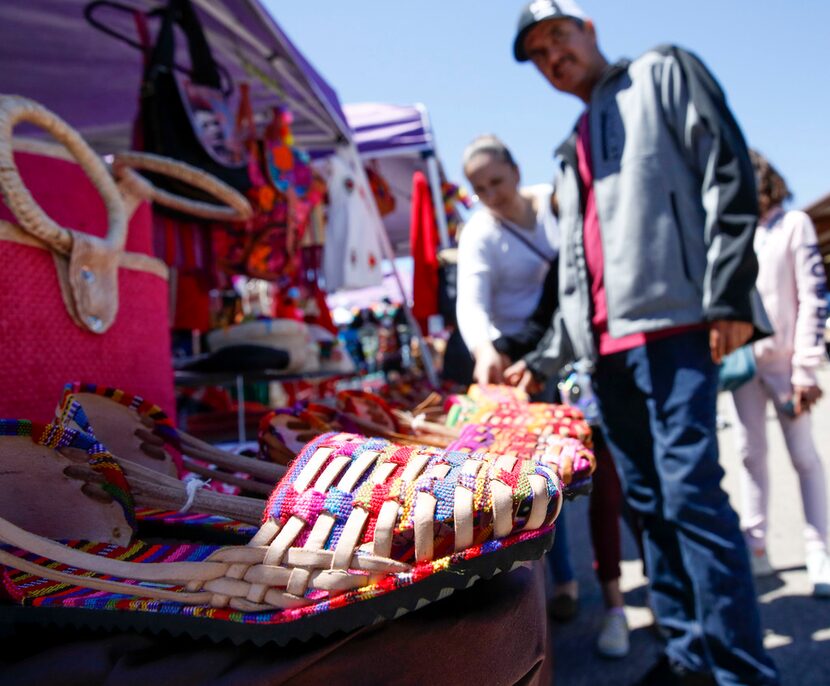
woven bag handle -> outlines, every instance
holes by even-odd
[[[35,201],[22,179],[14,159],[12,144],[12,133],[15,126],[22,122],[31,123],[46,131],[67,148],[100,194],[106,209],[109,227],[106,242],[114,249],[120,252],[123,248],[127,233],[127,215],[124,203],[116,185],[105,164],[74,129],[54,113],[32,100],[16,95],[0,95],[0,191],[7,205],[25,231],[46,243],[61,255],[69,255],[73,242],[71,231],[52,220]]]
[[[253,216],[253,209],[246,198],[230,186],[214,176],[188,164],[155,154],[131,151],[115,154],[113,162],[113,172],[116,178],[138,196],[177,211],[200,218],[218,221],[245,221]],[[225,205],[219,205],[193,200],[159,189],[148,180],[136,173],[133,169],[140,169],[176,179],[208,193]]]

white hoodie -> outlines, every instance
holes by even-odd
[[[827,316],[826,289],[826,277],[814,227],[808,215],[800,211],[785,211],[779,207],[769,211],[762,219],[755,234],[754,245],[759,264],[757,287],[774,331],[773,336],[756,342],[752,348],[759,367],[790,365],[792,385],[809,386],[816,385],[816,370],[825,358],[824,329]]]

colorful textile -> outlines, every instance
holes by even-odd
[[[222,516],[192,512],[184,512],[145,508],[136,508],[136,517],[139,524],[148,523],[179,527],[184,526],[193,531],[194,536],[198,536],[200,531],[209,531],[233,534],[242,537],[252,537],[256,532],[256,527],[252,525]]]

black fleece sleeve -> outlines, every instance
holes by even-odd
[[[543,285],[542,293],[534,311],[526,322],[524,328],[514,335],[502,336],[493,342],[495,349],[499,352],[508,356],[512,361],[516,361],[536,348],[550,326],[555,312],[558,307],[558,258],[551,261],[550,267]]]
[[[721,87],[706,66],[693,54],[675,46],[662,46],[656,50],[667,57],[662,74],[661,90],[666,118],[690,165],[700,177],[702,202],[706,212],[705,241],[707,248],[707,267],[703,287],[703,308],[707,320],[740,320],[768,326],[765,315],[757,312],[752,294],[758,269],[753,243],[758,214],[757,198],[754,174],[744,137],[728,105]]]

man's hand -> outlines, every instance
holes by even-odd
[[[474,351],[475,365],[473,375],[475,383],[483,385],[492,383],[498,384],[503,382],[503,371],[510,363],[509,358],[499,353],[492,344],[489,342],[480,346]]]
[[[727,320],[717,320],[710,323],[709,339],[711,356],[714,364],[721,364],[724,357],[746,343],[752,335],[753,325],[747,322]]]
[[[809,412],[816,403],[822,397],[823,393],[820,387],[816,385],[810,386],[801,386],[797,385],[793,387],[793,403],[794,415],[798,416],[803,412]]]
[[[542,388],[542,384],[536,379],[531,371],[527,366],[524,360],[519,360],[505,370],[504,375],[505,383],[509,385],[514,386],[531,395],[541,392]]]
[[[504,379],[506,384],[512,386],[517,386],[524,376],[528,371],[527,366],[524,360],[519,360],[507,368],[504,373]]]

